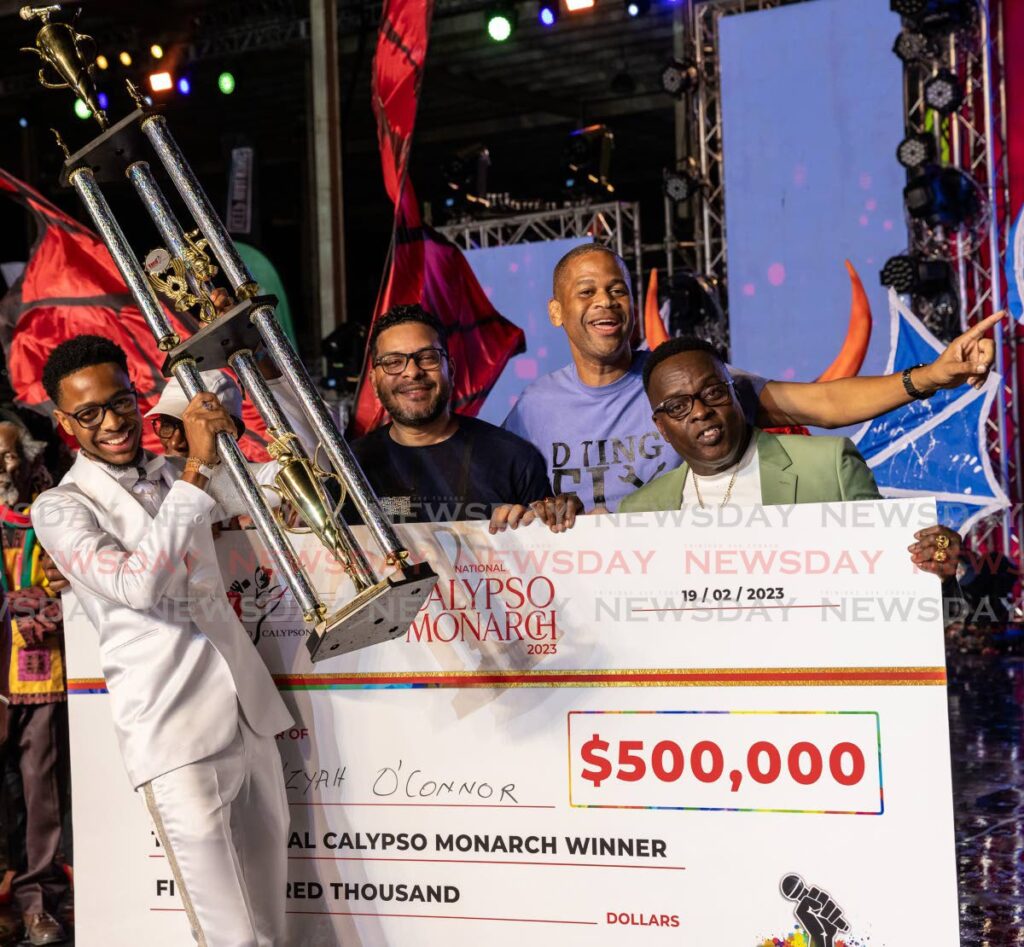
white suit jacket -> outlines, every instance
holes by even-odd
[[[167,461],[160,472],[170,489],[154,518],[133,495],[82,452],[60,484],[37,497],[30,514],[39,540],[69,581],[77,601],[98,631],[101,663],[110,696],[114,723],[129,777],[136,788],[160,775],[223,749],[236,734],[239,707],[252,730],[264,735],[275,735],[293,723],[266,667],[227,599],[214,547],[211,524],[243,511],[226,500],[222,506],[207,492],[180,480],[180,470]],[[267,481],[277,470],[276,462],[251,467],[258,480]],[[228,473],[220,467],[210,489]]]

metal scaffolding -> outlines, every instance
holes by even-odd
[[[979,0],[975,27],[952,33],[928,60],[907,63],[904,70],[906,133],[935,136],[937,154],[943,156],[943,163],[961,170],[975,182],[988,200],[988,212],[983,231],[968,239],[956,236],[937,248],[932,235],[918,225],[909,228],[909,246],[927,256],[940,255],[949,260],[957,279],[963,327],[967,327],[1004,307],[1002,266],[1012,219],[1008,190],[1002,5],[996,0]],[[995,471],[1012,503],[1010,509],[981,521],[972,532],[972,541],[985,548],[998,548],[1008,555],[1019,556],[1022,525],[1021,501],[1024,496],[1018,441],[1020,409],[1019,364],[1022,334],[1011,318],[995,329],[996,357],[995,369],[1004,381],[986,425],[986,443]],[[924,98],[924,83],[939,69],[949,69],[957,78],[964,93],[963,104],[945,120],[927,107]]]
[[[463,250],[469,250],[526,243],[588,237],[614,250],[630,265],[634,278],[634,292],[641,295],[643,286],[641,265],[642,247],[639,203],[610,202],[597,204],[586,204],[511,216],[468,220],[436,228]]]
[[[692,212],[693,241],[678,241],[666,234],[666,246],[673,246],[681,269],[713,278],[717,282],[723,314],[728,315],[728,297],[722,120],[718,25],[721,17],[778,7],[807,0],[696,0],[689,7],[685,48],[697,69],[700,79],[684,99],[689,153],[696,161],[702,188]],[[665,220],[667,229],[672,230],[673,206],[666,198]]]

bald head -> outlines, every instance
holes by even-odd
[[[631,291],[629,270],[624,260],[611,249],[595,243],[587,243],[576,247],[567,252],[556,264],[553,273],[552,296],[558,298],[560,290],[576,261],[584,257],[594,254],[603,254],[609,256],[617,262]]]

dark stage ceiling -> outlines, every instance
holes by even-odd
[[[606,0],[587,13],[563,16],[551,30],[538,24],[536,2],[518,4],[519,28],[507,43],[497,44],[485,35],[485,5],[477,0],[437,0],[413,157],[412,178],[423,201],[435,201],[444,194],[441,169],[448,154],[478,142],[491,150],[490,190],[524,198],[563,199],[561,158],[569,131],[593,123],[605,123],[616,136],[611,176],[618,199],[642,199],[651,230],[661,227],[661,169],[674,163],[674,101],[660,90],[660,72],[672,55],[672,9],[655,3],[644,17],[628,18],[622,0]],[[190,0],[97,0],[83,4],[80,29],[93,35],[113,66],[98,79],[111,96],[111,112],[124,114],[115,97],[121,85],[116,53],[127,48],[135,59],[131,72],[143,75],[156,65],[147,52],[153,42],[167,50],[161,63],[191,79],[193,93],[167,97],[167,113],[172,128],[215,202],[222,202],[226,183],[226,156],[234,143],[245,140],[257,150],[261,244],[281,269],[295,309],[311,308],[309,181],[309,0],[201,3]],[[340,93],[350,310],[356,319],[366,314],[376,293],[388,242],[390,211],[381,183],[369,81],[380,3],[344,0],[339,5]],[[18,3],[0,0],[0,165],[24,177],[77,215],[75,202],[57,191],[58,155],[47,128],[59,126],[71,145],[86,141],[94,130],[73,115],[68,93],[44,91],[36,86],[34,60],[17,49],[32,42],[34,28],[17,17]],[[0,207],[0,259],[14,259],[25,234]],[[238,81],[230,97],[217,92],[216,77],[229,69]],[[131,217],[125,194],[114,203]]]

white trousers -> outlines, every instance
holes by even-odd
[[[282,947],[286,946],[285,915],[289,814],[280,759],[274,738],[256,735],[239,715],[239,729],[231,744],[218,753],[158,777],[141,787],[149,808],[195,938],[200,947]]]

